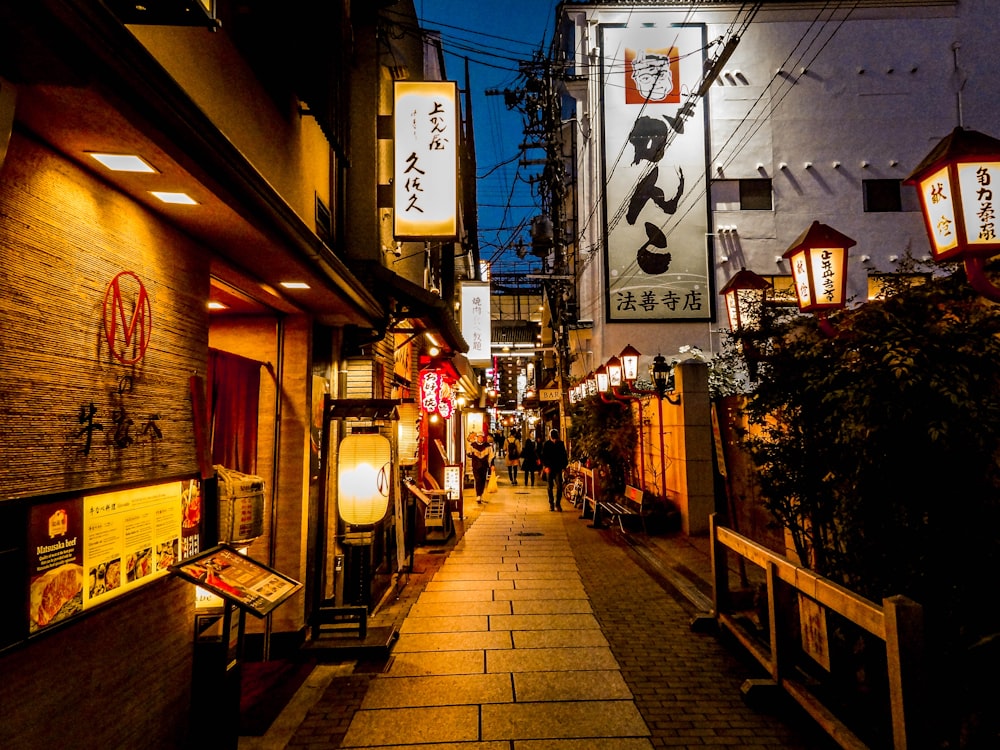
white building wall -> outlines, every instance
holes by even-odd
[[[707,97],[698,101],[695,117],[709,110],[709,178],[738,179],[765,177],[773,179],[773,211],[732,210],[732,203],[711,212],[708,243],[716,291],[743,266],[763,275],[789,273],[788,263],[776,260],[814,219],[826,223],[858,241],[850,253],[848,294],[854,305],[866,299],[868,271],[895,271],[894,257],[910,251],[917,259],[930,253],[915,199],[899,213],[865,213],[863,206],[863,179],[904,179],[933,146],[959,124],[1000,138],[1000,105],[992,59],[1000,36],[1000,12],[994,0],[963,0],[959,2],[865,0],[839,3],[763,3]],[[599,24],[666,27],[675,23],[706,23],[709,41],[724,36],[743,4],[685,3],[662,7],[563,6],[563,17],[571,22],[575,55],[570,91],[577,100],[577,119],[590,122],[590,137],[578,139],[579,253],[579,316],[594,321],[589,347],[593,355],[579,350],[571,374],[578,379],[630,343],[642,352],[641,375],[658,352],[669,358],[683,345],[696,345],[709,352],[720,347],[719,329],[729,327],[720,298],[715,298],[715,320],[710,323],[606,323],[601,200],[602,188]],[[690,176],[687,193],[703,202],[712,200],[704,175]],[[708,50],[710,59],[721,47]]]

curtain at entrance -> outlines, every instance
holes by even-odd
[[[250,359],[210,348],[207,377],[208,383],[208,406],[212,429],[212,460],[214,464],[247,474],[256,474],[257,438],[261,363]]]

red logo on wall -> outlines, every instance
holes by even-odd
[[[124,364],[135,364],[143,358],[149,343],[152,325],[151,303],[147,292],[142,282],[134,272],[122,271],[113,278],[106,290],[103,306],[103,322],[106,341],[110,352],[115,359]]]

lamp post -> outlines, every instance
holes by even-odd
[[[724,298],[731,331],[741,334],[761,329],[765,295],[771,284],[755,272],[742,268],[719,290]],[[755,344],[747,340],[746,336],[740,336],[743,353],[747,363],[749,377],[755,381],[757,377],[757,363],[761,355]]]
[[[845,308],[846,302],[847,263],[849,248],[857,244],[855,240],[820,222],[814,220],[809,228],[795,240],[782,257],[790,261],[799,308],[803,312],[815,312],[820,328],[831,337],[838,335],[836,329],[829,323],[828,316],[831,312]]]
[[[1000,289],[990,281],[985,272],[985,262],[1000,252],[1000,235],[997,230],[993,178],[1000,180],[1000,141],[982,133],[957,127],[931,151],[904,182],[917,186],[926,230],[930,241],[932,257],[936,263],[962,261],[970,284],[979,294],[994,302],[1000,302]]]

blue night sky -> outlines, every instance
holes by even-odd
[[[518,60],[530,60],[536,50],[543,50],[547,57],[552,36],[558,0],[505,0],[498,2],[459,0],[414,0],[422,28],[440,32],[446,56],[446,77],[458,82],[461,89],[465,89],[465,57],[469,60],[477,161],[480,252],[483,260],[493,260],[495,272],[520,273],[528,271],[533,256],[521,262],[512,251],[500,253],[521,238],[527,243],[529,221],[538,211],[531,186],[523,179],[538,172],[539,167],[518,167],[522,156],[518,147],[524,140],[521,113],[506,108],[502,96],[486,96],[487,89],[501,90],[518,85]],[[540,151],[528,151],[529,158],[539,158]]]

